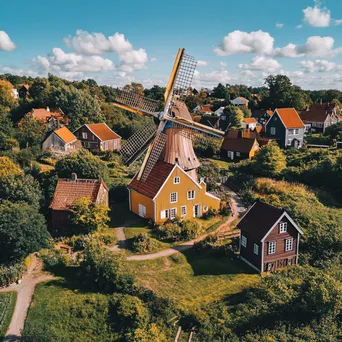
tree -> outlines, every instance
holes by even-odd
[[[157,85],[154,85],[152,88],[148,89],[144,89],[144,96],[151,98],[158,101],[164,101],[164,99],[165,87],[161,87]]]
[[[125,85],[123,88],[124,91],[133,92],[138,94],[142,96],[144,95],[144,88],[142,84],[141,83],[131,82],[131,84],[129,85]]]
[[[0,157],[0,181],[3,182],[9,176],[17,176],[22,174],[22,172],[20,169],[12,160],[5,156],[1,156],[3,157]]]
[[[236,106],[229,106],[225,108],[223,112],[226,116],[227,122],[229,128],[241,128],[242,124],[242,121],[244,117],[244,115],[240,108]]]
[[[110,220],[108,213],[110,209],[106,206],[101,204],[94,204],[88,197],[83,197],[78,199],[71,208],[73,215],[72,221],[75,226],[77,232],[85,234],[96,232],[103,231],[108,228],[107,224]]]
[[[13,87],[13,85],[9,82],[5,80],[0,80],[0,105],[11,108],[17,101],[14,97],[12,93]]]
[[[42,142],[47,131],[47,127],[39,121],[27,116],[21,119],[18,126],[18,130],[17,134],[19,142],[21,147],[34,146],[40,146],[41,142]]]
[[[15,133],[14,130],[12,121],[10,119],[8,114],[4,113],[0,113],[0,149],[2,149],[5,141],[10,138],[13,138]]]
[[[108,170],[106,164],[97,156],[92,155],[88,150],[83,149],[58,160],[55,166],[55,169],[59,177],[70,178],[72,173],[74,172],[81,178],[98,179],[102,179],[107,180],[108,176]]]
[[[225,99],[227,94],[227,92],[226,88],[223,84],[219,83],[216,88],[214,86],[212,96],[216,98],[223,99]]]
[[[257,174],[267,177],[276,177],[280,175],[282,171],[286,168],[286,158],[282,151],[276,143],[269,143],[261,148],[260,152],[256,156],[254,162],[254,169]]]
[[[11,261],[24,259],[27,255],[40,249],[48,246],[50,238],[43,215],[38,213],[37,209],[24,202],[12,203],[8,201],[4,201],[0,206],[0,261]]]

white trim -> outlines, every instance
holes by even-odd
[[[260,249],[258,244],[254,242],[253,247],[253,251],[255,255],[259,255],[259,249]],[[256,250],[257,252],[258,253],[255,252]]]
[[[262,242],[262,247],[261,262],[261,269],[260,267],[262,273],[263,271],[264,257],[264,243],[262,240],[261,244]]]
[[[291,237],[287,238],[285,240],[284,252],[294,251],[292,250],[294,249],[293,246],[294,239]],[[291,240],[290,247],[291,245],[291,249],[287,249],[288,247],[288,242],[290,242]]]
[[[265,235],[261,241],[264,242],[267,237],[271,232],[274,229],[284,216],[287,217],[287,218],[290,222],[297,230],[301,235],[304,235],[302,231],[291,218],[287,213],[286,210],[279,218],[275,223],[269,230]]]
[[[153,214],[154,218],[154,222],[156,222],[156,218],[157,214],[156,209],[156,202],[153,200],[152,200],[154,204],[154,216]]]
[[[296,253],[297,251],[296,256],[296,264],[298,264],[299,252],[299,244],[300,234],[298,231],[297,238],[297,249]]]
[[[175,175],[173,184],[180,184],[180,178],[179,176],[176,176]],[[177,178],[179,181],[177,183],[176,180]]]
[[[221,199],[208,192],[205,192],[205,195],[212,198],[219,200]]]
[[[170,203],[177,203],[178,201],[178,192],[171,192],[170,195]],[[172,195],[175,194],[175,201],[172,201]]]
[[[250,266],[256,270],[260,273],[263,272],[255,266],[244,258],[245,257],[240,256],[240,259]]]
[[[181,207],[181,216],[183,217],[187,215],[187,207],[188,206],[184,205],[182,206]],[[185,214],[183,214],[183,208],[185,208]]]
[[[269,255],[276,254],[277,250],[277,242],[275,241],[269,241],[268,244],[267,255]],[[271,243],[273,247],[274,245],[274,250],[273,248],[271,249],[270,250]]]

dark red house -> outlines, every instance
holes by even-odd
[[[240,221],[237,227],[240,231],[240,258],[252,267],[260,272],[271,271],[298,263],[299,238],[303,233],[301,230],[284,209],[279,209],[258,199],[250,208]]]
[[[106,123],[95,123],[93,124],[85,124],[76,130],[74,134],[81,142],[83,147],[91,150],[100,151],[110,151],[119,150],[121,146],[121,136],[120,136],[109,128]]]
[[[88,198],[95,204],[102,204],[107,206],[109,205],[108,188],[103,180],[93,179],[78,179],[76,174],[74,172],[71,179],[59,178],[52,201],[50,205],[53,231],[66,232],[70,226],[71,213],[70,208],[75,202],[77,200],[84,197]]]

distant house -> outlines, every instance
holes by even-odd
[[[48,107],[44,108],[33,108],[30,112],[26,114],[26,116],[36,120],[48,126],[49,129],[53,129],[57,128],[61,126],[68,125],[70,121],[65,115],[61,109],[60,108],[56,109],[51,109]]]
[[[19,86],[18,93],[20,98],[25,98],[29,95],[29,91],[30,87],[28,84],[24,84]]]
[[[294,108],[276,108],[274,113],[267,122],[265,126],[266,137],[276,140],[281,148],[287,148],[291,147],[300,148],[303,146],[303,142],[305,125],[300,118],[297,112]]]
[[[258,123],[254,118],[244,118],[242,122],[242,128],[247,129],[249,129],[254,130],[256,127]]]
[[[194,116],[192,117],[194,121],[200,123],[209,127],[215,128],[219,128],[219,119],[217,116],[205,115],[197,115],[199,116]]]
[[[198,105],[193,109],[193,113],[204,115],[210,115],[212,112],[211,108],[207,106],[202,105]]]
[[[12,94],[11,94],[13,98],[18,99],[19,98],[19,94],[17,89],[15,88],[12,89]]]
[[[199,182],[193,178],[177,164],[174,165],[163,161],[158,161],[150,173],[145,181],[138,180],[137,174],[128,185],[129,193],[129,203],[131,211],[142,217],[151,219],[158,224],[174,218],[179,217],[188,219],[196,217],[200,217],[210,209],[219,209],[220,205],[220,199],[211,194],[206,191],[206,183],[202,181]]]
[[[214,112],[217,116],[221,116],[223,114],[225,107],[223,107],[225,106],[221,107]]]
[[[255,155],[260,149],[259,143],[257,142],[256,138],[248,137],[243,137],[242,131],[236,130],[227,131],[221,147],[221,154],[222,158],[227,158],[232,161],[237,160],[248,159],[252,159]]]
[[[252,118],[255,118],[260,124],[264,125],[269,119],[273,114],[273,111],[271,110],[258,109],[252,111]]]
[[[237,106],[243,106],[248,107],[249,100],[245,99],[247,98],[242,97],[238,97],[230,101],[232,105]]]
[[[52,132],[44,141],[42,147],[43,150],[48,150],[54,152],[66,153],[76,151],[82,147],[80,142],[77,138],[68,128],[64,126]]]
[[[53,198],[49,208],[51,209],[52,226],[55,231],[66,232],[71,224],[72,215],[70,210],[77,200],[84,197],[90,199],[92,203],[97,204],[109,205],[108,192],[109,191],[107,185],[102,180],[90,179],[78,179],[76,174],[74,172],[71,179],[59,178],[57,184]]]
[[[88,149],[96,151],[110,151],[119,150],[121,146],[121,137],[116,133],[109,128],[106,123],[96,123],[92,124],[85,124],[76,130],[74,133],[78,139],[82,142],[82,146]]]
[[[236,228],[240,230],[240,258],[259,272],[274,271],[280,268],[298,264],[299,239],[303,232],[284,209],[280,209],[259,200],[257,200],[250,208],[238,224]]]

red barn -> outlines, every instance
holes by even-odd
[[[299,238],[303,233],[287,212],[283,209],[279,209],[260,200],[257,200],[242,218],[237,227],[240,231],[240,258],[259,272],[270,271],[274,271],[278,269],[298,263]]]

